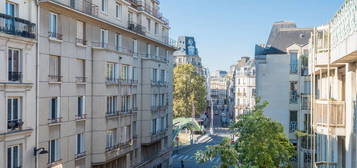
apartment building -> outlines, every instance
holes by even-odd
[[[202,67],[201,58],[198,53],[198,49],[196,46],[196,42],[194,38],[195,37],[183,36],[178,37],[178,38],[176,46],[177,46],[177,49],[173,54],[175,62],[175,65],[188,64],[190,64],[198,68],[199,72],[203,71],[202,70]]]
[[[35,165],[33,153],[36,143],[36,102],[35,98],[36,92],[36,43],[37,45],[36,36],[36,11],[35,2],[31,1],[24,3],[20,0],[14,1],[0,1],[0,51],[0,141],[0,167],[16,168],[21,167],[27,164]]]
[[[226,99],[227,97],[227,77],[227,73],[226,71],[218,70],[216,71],[214,71],[211,75],[211,79],[210,83],[211,89],[210,88],[211,94],[210,92],[213,110],[216,115],[225,115],[222,117],[226,117],[227,115],[227,110],[228,108]]]
[[[309,109],[310,79],[307,72],[307,57],[309,50],[308,45],[311,33],[313,29],[307,28],[297,28],[295,23],[289,22],[276,22],[273,25],[267,44],[257,45],[255,58],[256,62],[256,95],[261,98],[261,101],[268,101],[269,104],[264,111],[265,115],[281,123],[284,127],[284,131],[292,143],[296,146],[297,152],[297,156],[292,159],[292,164],[296,167],[311,167],[311,151],[309,147],[309,141],[304,138],[297,137],[295,134],[296,131],[310,132],[309,126],[310,120]]]
[[[233,111],[232,115],[234,120],[236,120],[239,115],[242,114],[246,113],[253,109],[255,105],[255,95],[256,91],[255,84],[255,76],[256,72],[255,67],[255,61],[249,57],[243,57],[239,60],[238,60],[236,64],[231,66],[231,73],[232,75],[230,84],[231,83],[232,83],[229,90],[231,90],[232,94],[230,94],[230,99],[228,99],[229,103],[228,104],[232,105],[230,111]]]
[[[314,163],[314,167],[323,168],[337,167],[346,168],[353,168],[357,166],[356,160],[357,160],[356,134],[357,130],[356,109],[356,86],[357,36],[357,22],[355,18],[357,17],[357,0],[345,0],[335,15],[328,24],[315,28],[310,41],[310,55],[309,60],[310,64],[309,71],[311,73],[312,87],[312,122],[314,134],[313,148],[316,152],[313,158]]]
[[[173,42],[169,40],[169,22],[159,11],[159,1],[155,0],[41,0],[37,1],[9,0],[0,2],[0,10],[6,12],[0,13],[0,40],[3,44],[0,51],[0,109],[4,115],[0,121],[0,163],[0,167],[126,167],[168,167],[171,153],[172,105],[172,73],[173,63],[172,54],[175,49]]]

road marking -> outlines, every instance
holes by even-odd
[[[220,159],[221,158],[215,158],[212,162],[217,164],[218,162],[219,164]]]
[[[196,157],[192,156],[191,155],[190,160],[195,160],[195,158]]]
[[[176,159],[181,160],[182,160],[182,159],[184,156],[185,155],[181,155]]]
[[[185,156],[183,159],[183,160],[187,160],[189,157],[190,156],[186,155]]]
[[[178,156],[179,155],[176,154],[172,155],[172,158],[174,158]]]

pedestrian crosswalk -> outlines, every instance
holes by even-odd
[[[172,156],[173,161],[174,160],[181,161],[181,160],[186,161],[196,161],[195,156],[190,155],[176,154]],[[218,164],[220,162],[220,158],[215,158],[210,161],[209,162],[213,164]]]

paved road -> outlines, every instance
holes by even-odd
[[[218,115],[217,114],[214,118],[214,135],[209,136],[201,140],[196,144],[191,145],[181,149],[172,155],[173,167],[174,168],[181,168],[181,162],[182,160],[184,164],[184,168],[210,168],[219,164],[220,163],[220,159],[219,157],[215,158],[208,162],[204,163],[197,163],[195,159],[195,155],[196,151],[206,149],[206,146],[219,144],[222,141],[223,137],[229,137],[229,132],[228,128],[223,128],[221,127],[221,123]]]

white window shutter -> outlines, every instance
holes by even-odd
[[[57,97],[57,103],[56,101],[57,109],[57,113],[56,114],[57,118],[59,118],[61,114],[61,101],[60,97]]]

